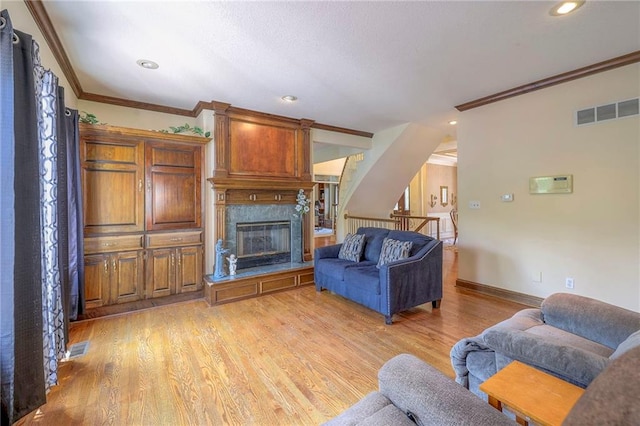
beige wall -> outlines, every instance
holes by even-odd
[[[186,124],[202,127],[197,118],[163,113],[120,106],[102,103],[83,100],[78,100],[78,111],[94,114],[101,123],[117,126],[127,127],[148,130],[170,130],[169,126],[176,127]],[[206,131],[211,131],[211,128],[202,129]]]
[[[313,174],[316,175],[341,176],[342,172],[346,159],[347,158],[341,158],[337,159],[314,164],[313,167]]]
[[[581,127],[573,126],[573,113],[578,109],[638,97],[640,90],[640,64],[634,64],[468,111],[462,114],[458,126],[459,254],[459,278],[483,284],[541,297],[565,291],[600,299],[629,309],[640,310],[640,179],[639,170],[640,120],[638,116]],[[573,174],[574,190],[572,194],[532,195],[528,193],[529,176]],[[500,195],[513,192],[515,199],[512,203],[501,202]],[[565,289],[565,277],[575,278],[575,290]],[[480,210],[471,210],[468,205],[471,200],[481,201]],[[537,273],[542,273],[542,282],[532,282]]]
[[[425,180],[424,185],[424,208],[428,215],[435,213],[448,213],[453,207],[451,203],[452,199],[452,195],[458,196],[457,183],[457,167],[432,164],[425,164],[426,173],[424,175]],[[445,207],[441,204],[440,187],[445,185],[448,189],[448,201]],[[430,197],[432,194],[437,197],[436,206],[430,207]]]

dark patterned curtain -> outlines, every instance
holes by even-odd
[[[5,9],[1,14],[1,25],[2,91],[1,97],[3,117],[2,154],[1,162],[3,191],[2,196],[2,271],[0,278],[2,296],[1,341],[2,424],[11,424],[45,402],[42,307],[40,214],[39,158],[31,36],[13,29],[8,13]]]
[[[83,300],[82,233],[79,175],[78,113],[64,107],[64,92],[54,74],[40,65],[38,44],[28,35],[13,29],[6,9],[0,19],[1,41],[1,115],[0,172],[2,220],[0,224],[1,257],[0,291],[2,314],[0,337],[2,424],[11,424],[46,402],[45,394],[57,381],[58,361],[64,357],[68,338],[68,322],[82,312]]]
[[[33,40],[35,90],[38,126],[40,183],[40,197],[42,284],[43,345],[45,385],[47,391],[57,383],[58,361],[65,357],[65,325],[63,307],[63,279],[60,266],[68,259],[68,250],[60,236],[66,237],[66,214],[62,217],[66,204],[66,182],[59,182],[59,177],[66,177],[66,161],[61,166],[58,156],[59,147],[58,126],[59,103],[58,94],[58,79],[52,72],[43,68],[40,63],[38,44]]]

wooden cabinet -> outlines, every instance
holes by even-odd
[[[173,294],[199,290],[202,288],[202,266],[203,251],[201,242],[202,232],[187,232],[147,235],[147,247],[151,249],[147,253],[146,266],[147,298],[166,296]]]
[[[92,135],[82,139],[80,154],[82,165],[83,210],[84,230],[85,235],[101,233],[132,232],[144,230],[144,146],[140,140],[121,140],[108,135],[100,136]]]
[[[154,298],[202,289],[203,263],[202,196],[203,146],[209,139],[192,136],[178,135],[108,126],[81,125],[81,156],[85,245],[85,291],[87,308],[137,301],[144,298]]]
[[[202,246],[193,246],[176,249],[176,258],[178,262],[176,276],[176,286],[178,294],[190,291],[196,291],[202,289],[203,285],[202,278],[203,278],[202,265],[203,251]]]
[[[200,146],[177,145],[157,143],[147,143],[145,153],[147,195],[146,202],[146,231],[188,228],[199,228],[201,224],[201,213],[202,151]]]
[[[143,250],[127,252],[95,254],[85,256],[85,293],[86,307],[91,308],[114,304],[140,300],[143,296],[144,283],[143,276]]]

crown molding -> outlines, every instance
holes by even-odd
[[[507,90],[481,98],[455,106],[458,111],[465,111],[485,105],[527,93],[570,81],[616,68],[632,64],[640,61],[640,51],[636,51],[631,53],[567,72],[543,79]]]
[[[44,38],[52,52],[53,55],[60,66],[73,91],[78,98],[82,98],[83,91],[78,78],[74,70],[51,21],[42,1],[38,0],[25,0],[26,6],[33,18],[36,24],[42,33]]]

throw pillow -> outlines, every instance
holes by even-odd
[[[620,356],[624,353],[637,346],[640,346],[640,329],[629,336],[622,342],[620,344],[614,352],[609,358],[612,359],[618,358]]]
[[[410,250],[414,242],[408,241],[401,241],[389,238],[385,238],[382,247],[380,255],[377,266],[378,269],[383,265],[395,261],[402,259],[408,258]]]
[[[355,262],[359,262],[361,258],[364,248],[365,234],[353,234],[349,233],[345,238],[340,249],[338,256],[339,259],[348,260]]]

